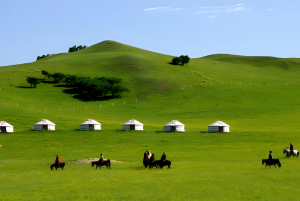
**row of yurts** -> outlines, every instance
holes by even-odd
[[[185,125],[176,120],[173,120],[165,125],[164,124],[163,130],[166,132],[173,132],[171,131],[178,132],[183,132],[185,131],[184,126]],[[215,122],[209,125],[208,128],[208,132],[229,132],[229,125],[228,125],[223,122],[219,121],[215,121]],[[80,125],[80,130],[101,130],[101,124],[93,119],[89,119],[85,121]],[[38,131],[43,130],[55,130],[55,124],[47,119],[44,119],[34,125],[34,130]],[[124,131],[129,130],[143,130],[143,124],[140,122],[136,120],[129,120],[129,121],[123,124],[123,129]],[[13,126],[5,121],[1,121],[0,124],[0,132],[4,133],[5,132],[13,132]]]

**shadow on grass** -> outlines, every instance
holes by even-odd
[[[22,86],[16,86],[16,88],[30,88],[34,89],[34,87]]]
[[[207,131],[200,131],[200,133],[210,133]]]
[[[59,82],[53,81],[39,80],[43,83],[48,84],[57,84]]]
[[[121,96],[111,96],[97,97],[92,94],[87,93],[89,92],[84,92],[78,89],[74,88],[68,88],[63,90],[63,93],[68,94],[72,94],[74,99],[75,98],[78,99],[82,101],[102,101],[106,100],[115,99],[121,98]],[[60,86],[57,85],[57,87],[62,87],[62,85]]]

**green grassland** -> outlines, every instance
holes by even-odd
[[[286,158],[282,151],[291,141],[296,149],[300,149],[299,123],[300,81],[300,58],[251,57],[231,55],[212,55],[191,60],[189,64],[184,66],[169,65],[173,57],[144,50],[112,41],[104,41],[78,52],[52,55],[36,62],[0,68],[0,120],[14,125],[14,133],[0,134],[0,200],[238,200],[298,200],[300,172],[300,158]],[[55,84],[43,83],[32,89],[26,81],[26,76],[42,77],[41,70],[88,76],[112,76],[122,78],[125,86],[131,90],[120,98],[103,101],[82,101],[74,98],[72,94],[64,93],[65,88]],[[96,170],[89,164],[67,164],[65,170],[50,171],[49,167],[57,154],[66,162],[82,159],[99,157],[100,152],[107,158],[125,163],[112,163],[111,170]],[[163,151],[172,162],[172,169],[144,169],[142,165],[143,154],[148,148],[159,159]],[[230,134],[207,133],[207,126],[218,119],[230,125]],[[185,124],[186,133],[163,133],[163,125],[175,119]],[[130,119],[136,119],[144,124],[144,132],[124,132],[121,125]],[[102,131],[79,131],[80,124],[88,118],[98,120],[101,124]],[[56,124],[56,131],[33,131],[33,125],[41,119],[48,119]],[[261,165],[261,159],[267,158],[269,149],[273,151],[275,158],[280,158],[282,168],[266,167]]]

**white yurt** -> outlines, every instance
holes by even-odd
[[[172,121],[166,124],[166,126],[165,124],[163,128],[165,132],[173,132],[171,131],[183,132],[185,131],[184,126],[185,125],[180,122],[176,120],[172,120]]]
[[[225,123],[221,121],[215,121],[215,122],[209,125],[208,127],[208,131],[209,133],[214,132],[230,132],[229,129],[230,126]]]
[[[55,125],[57,125],[52,122],[46,119],[44,119],[34,125],[34,130],[40,131],[41,130],[55,130]]]
[[[124,132],[126,130],[143,130],[143,124],[140,122],[134,119],[133,120],[129,120],[129,121],[123,124],[123,128]]]
[[[0,121],[0,133],[14,132],[13,131],[13,126],[10,124],[4,121]]]
[[[80,130],[101,130],[101,124],[98,122],[92,119],[89,119],[85,121],[80,125]]]

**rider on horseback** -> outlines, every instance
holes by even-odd
[[[290,143],[290,147],[291,155],[294,155],[294,152],[293,145],[294,144]]]
[[[99,158],[100,165],[104,159],[104,157],[101,152],[100,156],[100,160]]]
[[[164,151],[163,154],[161,157],[161,162],[163,163],[166,159],[166,155]]]
[[[272,161],[273,160],[273,156],[272,151],[269,151],[269,160]]]
[[[61,163],[61,161],[60,157],[57,156],[59,155],[56,155],[55,164],[57,164]]]

